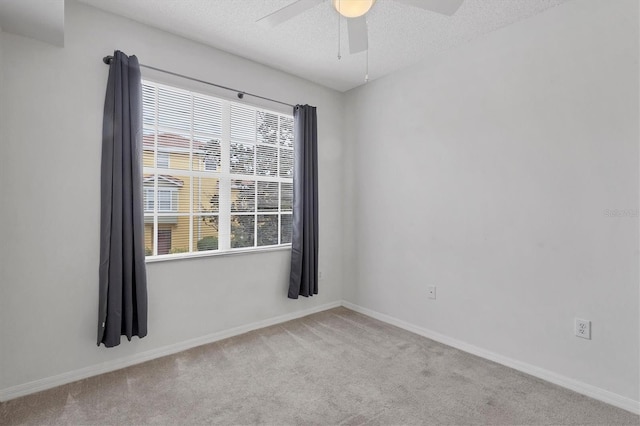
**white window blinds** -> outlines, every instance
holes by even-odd
[[[220,99],[143,80],[143,134],[145,241],[147,256],[160,257],[184,257],[191,253],[212,252],[283,245],[291,242],[292,183],[293,173],[293,120],[291,116]]]

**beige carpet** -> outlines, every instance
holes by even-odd
[[[513,370],[418,336],[343,308],[337,308],[128,368],[4,403],[0,407],[0,424],[147,424],[184,425],[188,424],[359,425],[396,424],[585,425],[640,424],[638,416]]]

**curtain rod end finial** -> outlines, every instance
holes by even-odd
[[[110,64],[112,59],[113,59],[113,56],[107,56],[103,57],[103,62],[108,65]]]

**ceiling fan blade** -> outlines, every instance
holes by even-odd
[[[325,0],[298,0],[272,13],[263,17],[256,21],[269,27],[274,27],[306,11],[322,3]]]
[[[464,1],[465,0],[395,0],[398,2],[408,5],[423,9],[442,14],[450,16],[454,14],[457,11]]]
[[[367,24],[365,16],[363,16],[356,18],[347,18],[348,27],[349,49],[351,54],[359,53],[368,49],[368,37]]]

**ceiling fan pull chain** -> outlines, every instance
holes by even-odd
[[[365,79],[365,83],[368,83],[369,79],[369,50],[367,47],[366,54],[366,70]]]
[[[369,48],[368,43],[367,41],[366,58],[366,68],[365,79],[365,83],[368,83],[369,79]],[[368,19],[365,19],[365,24],[367,27],[367,32],[368,30]]]

